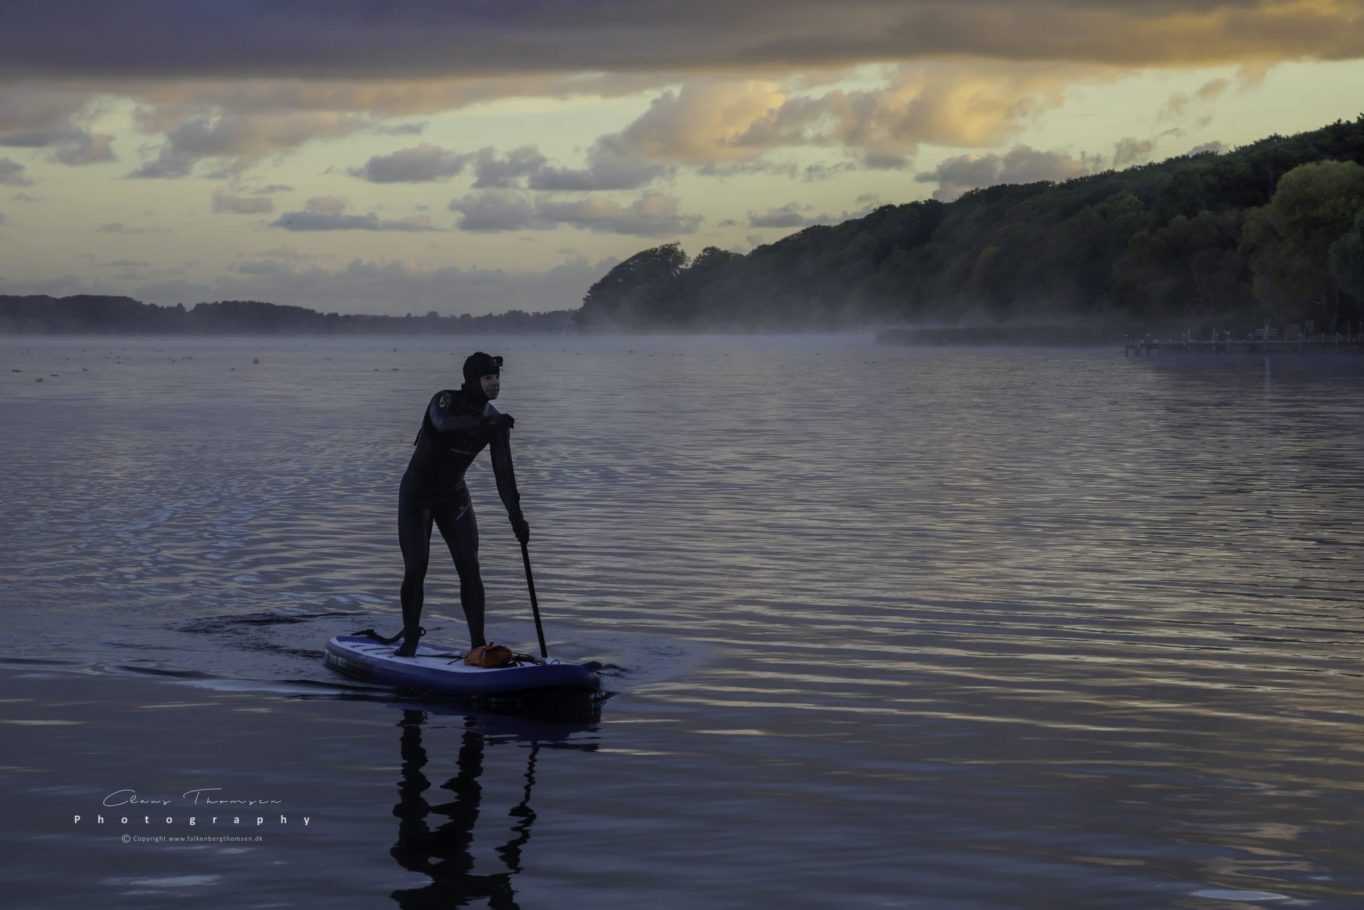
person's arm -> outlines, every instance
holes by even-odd
[[[467,414],[458,414],[455,410],[455,396],[447,391],[442,391],[433,396],[428,408],[428,415],[431,424],[437,433],[442,434],[475,430],[485,425],[485,420],[482,414],[477,413]]]
[[[509,517],[518,541],[526,543],[529,537],[529,528],[521,510],[519,494],[516,484],[510,449],[510,415],[497,415],[491,423],[492,430],[490,449],[497,489],[500,497],[508,511]]]

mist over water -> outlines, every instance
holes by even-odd
[[[1364,376],[1276,362],[1124,360],[1120,350],[909,349],[843,338],[107,339],[0,339],[0,502],[0,611],[25,669],[102,679],[144,676],[169,689],[187,680],[212,700],[314,695],[287,705],[299,724],[395,723],[391,706],[315,698],[355,691],[319,660],[327,637],[367,626],[398,629],[397,490],[425,404],[436,389],[458,386],[461,360],[476,347],[507,357],[499,407],[517,417],[512,446],[552,654],[609,664],[604,717],[573,740],[592,749],[536,758],[538,832],[523,846],[513,884],[522,906],[1085,908],[1358,907],[1364,900],[1364,686],[1360,661],[1364,616]],[[518,550],[483,455],[468,475],[479,522],[491,637],[524,649],[534,644]],[[327,897],[332,906],[383,906],[393,877],[391,805],[378,798],[366,823],[300,847],[369,874],[374,892]],[[424,623],[438,642],[463,643],[455,573],[435,535]],[[353,767],[399,768],[398,733],[347,740]],[[430,746],[433,780],[455,773]],[[354,771],[328,771],[337,787],[358,785]],[[265,866],[231,874],[269,884]],[[435,718],[428,736],[464,728]]]

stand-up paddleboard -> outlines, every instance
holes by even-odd
[[[498,668],[482,668],[465,665],[462,654],[420,643],[413,657],[396,657],[394,644],[384,644],[366,635],[339,635],[326,644],[325,659],[327,666],[352,677],[399,688],[452,696],[483,696],[548,694],[554,691],[588,695],[602,688],[597,674],[583,665],[553,660],[542,662],[521,662]]]

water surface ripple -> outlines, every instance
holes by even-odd
[[[477,339],[507,357],[502,405],[517,417],[513,446],[551,642],[558,653],[618,666],[594,751],[555,775],[565,837],[527,846],[521,892],[596,906],[1039,908],[1364,907],[1364,666],[1364,382],[1358,374],[1318,375],[1301,363],[1124,360],[1119,351],[940,350],[878,346],[863,338],[739,338]],[[326,636],[370,623],[397,628],[396,489],[427,397],[458,380],[458,340],[6,340],[1,378],[0,611],[27,659],[50,658],[91,673],[192,672],[207,680],[341,684],[315,658]],[[533,643],[517,551],[484,460],[471,473],[494,638]],[[462,632],[454,574],[436,543],[428,592],[430,626],[452,641]],[[385,860],[383,843],[340,843],[341,855]]]

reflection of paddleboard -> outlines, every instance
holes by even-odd
[[[523,695],[550,690],[576,690],[580,693],[600,691],[600,680],[594,672],[582,665],[555,661],[544,663],[519,663],[500,668],[481,668],[464,665],[461,655],[419,643],[414,657],[395,657],[393,644],[384,644],[362,635],[341,635],[333,638],[326,644],[325,659],[327,665],[350,676],[396,687],[446,695]]]

